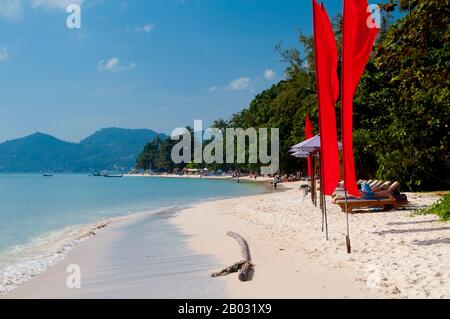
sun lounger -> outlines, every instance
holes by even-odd
[[[398,204],[396,198],[376,199],[359,199],[351,198],[347,200],[348,213],[353,213],[353,209],[362,208],[369,208],[376,207],[391,208],[396,209]],[[345,212],[345,200],[339,199],[332,202],[341,207],[342,211]]]
[[[380,182],[379,180],[374,180],[370,183],[367,184],[372,188]]]
[[[379,191],[383,191],[388,190],[389,186],[394,182],[388,181],[386,181],[379,185],[374,187],[373,190],[375,192]]]
[[[400,184],[399,182],[395,182],[393,183],[389,186],[387,190],[392,193],[396,191],[400,188]]]
[[[371,186],[373,190],[374,189],[375,189],[379,187],[385,183],[386,182],[381,180]]]

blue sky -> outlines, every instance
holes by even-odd
[[[216,118],[226,118],[246,107],[255,95],[283,78],[285,67],[273,47],[281,40],[286,47],[297,45],[297,29],[312,33],[311,0],[0,0],[0,142],[40,131],[71,141],[78,141],[102,127],[148,128],[167,133],[180,126],[193,125],[194,119],[203,119],[206,125]],[[81,2],[82,14],[82,29],[76,30],[66,28],[67,4]],[[335,15],[341,8],[341,1],[327,0],[325,4],[330,14]]]

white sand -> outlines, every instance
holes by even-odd
[[[316,298],[343,297],[360,298],[370,297],[381,298],[448,298],[450,294],[450,223],[439,222],[436,216],[411,216],[411,211],[369,212],[350,215],[350,224],[353,253],[348,255],[345,248],[346,218],[337,206],[328,202],[330,240],[326,241],[321,229],[321,214],[319,209],[313,206],[309,197],[302,199],[297,183],[286,185],[288,190],[269,194],[205,203],[183,212],[174,221],[183,231],[191,235],[190,246],[199,252],[216,256],[225,267],[240,259],[238,244],[224,235],[230,230],[240,233],[249,243],[256,269],[253,281],[246,283],[239,282],[235,275],[215,279],[225,281],[229,297],[246,298]],[[410,209],[431,204],[437,197],[433,195],[408,194],[411,202]]]
[[[336,205],[328,203],[330,240],[326,241],[321,229],[321,211],[312,205],[309,197],[302,199],[297,183],[284,185],[279,191],[265,194],[203,203],[184,210],[171,219],[178,229],[189,235],[187,242],[192,251],[179,248],[169,252],[160,251],[155,259],[149,258],[157,244],[152,234],[172,230],[168,228],[158,229],[152,221],[144,221],[143,217],[120,222],[101,231],[92,239],[82,243],[71,252],[65,260],[6,296],[12,298],[156,298],[221,297],[224,289],[227,297],[238,298],[449,298],[450,291],[450,223],[439,222],[436,216],[411,216],[411,211],[401,211],[355,214],[350,216],[350,222],[353,253],[347,256],[345,249],[345,216]],[[253,280],[243,283],[238,281],[236,274],[218,278],[209,278],[211,273],[240,260],[239,248],[234,240],[225,236],[229,230],[236,231],[248,240],[256,268]],[[65,284],[67,265],[78,263],[84,271],[83,290],[68,290]],[[430,205],[438,197],[428,194],[408,194],[413,207]],[[166,269],[176,261],[174,268]]]

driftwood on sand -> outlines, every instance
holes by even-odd
[[[232,232],[228,232],[227,235],[232,238],[236,240],[240,246],[243,260],[240,261],[218,272],[213,273],[212,277],[224,276],[232,273],[239,272],[238,278],[242,281],[246,281],[250,279],[251,274],[253,270],[253,266],[250,253],[249,247],[247,241],[243,237],[236,233]]]

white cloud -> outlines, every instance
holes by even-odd
[[[266,69],[264,73],[264,77],[268,80],[272,80],[276,78],[276,76],[277,76],[275,71],[271,69]]]
[[[85,0],[30,0],[32,1],[32,5],[37,8],[50,9],[55,9],[66,10],[67,7],[71,4],[75,4],[82,5],[84,1]]]
[[[228,90],[237,91],[241,91],[246,90],[250,87],[251,81],[251,79],[247,77],[242,77],[234,80],[229,83],[230,84],[226,87]]]
[[[14,19],[20,17],[23,11],[23,3],[29,4],[34,8],[39,9],[50,10],[54,9],[61,10],[66,10],[69,5],[74,4],[82,5],[86,0],[0,0],[0,18]]]
[[[108,60],[102,60],[98,62],[98,70],[101,71],[106,71],[113,72],[124,71],[136,68],[136,63],[133,62],[128,65],[122,65],[119,58],[114,57]]]
[[[8,59],[9,55],[9,54],[6,48],[4,48],[4,47],[0,49],[0,62],[6,61]]]
[[[214,92],[218,90],[218,87],[216,86],[211,86],[208,90],[208,92]]]
[[[139,32],[149,33],[153,31],[155,29],[155,25],[153,24],[147,24],[140,27],[136,27],[136,31]]]
[[[9,19],[13,19],[17,18],[21,15],[22,11],[22,7],[21,2],[20,0],[0,0],[0,17],[6,18]]]

